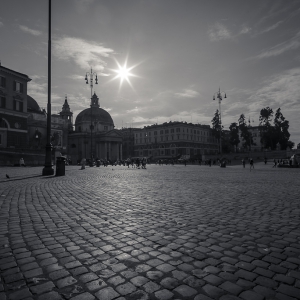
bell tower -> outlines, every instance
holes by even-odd
[[[62,111],[59,113],[62,119],[66,120],[68,124],[68,129],[69,131],[73,131],[73,112],[70,111],[70,107],[67,100],[67,94],[65,97],[65,101],[62,108]]]
[[[91,99],[91,106],[90,104],[91,108],[97,107],[98,109],[100,106],[99,102],[99,98],[97,96],[95,92],[94,93],[94,94]]]

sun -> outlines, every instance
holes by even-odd
[[[131,82],[130,81],[130,77],[137,77],[135,74],[131,73],[131,70],[135,68],[137,66],[127,67],[127,59],[125,62],[123,66],[116,60],[116,61],[118,68],[119,69],[110,69],[117,75],[110,80],[114,80],[120,78],[120,88],[125,80],[133,89]]]

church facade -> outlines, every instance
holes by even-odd
[[[82,158],[91,159],[95,160],[96,159],[109,160],[114,161],[123,159],[122,154],[122,135],[118,130],[114,129],[114,123],[109,113],[100,107],[99,100],[95,92],[91,99],[91,103],[90,108],[85,109],[77,115],[75,122],[75,130],[70,132],[68,138],[68,156],[71,160],[73,164],[80,162]],[[61,117],[62,113],[60,113]]]

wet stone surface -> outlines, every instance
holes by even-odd
[[[300,212],[299,187],[300,169],[275,169],[270,165],[256,164],[253,172],[238,166],[230,166],[226,168],[191,165],[185,167],[180,165],[169,166],[148,165],[146,170],[122,167],[90,168],[81,171],[79,166],[66,166],[66,177],[42,177],[42,167],[22,168],[1,167],[0,190],[0,300],[19,299],[69,299],[74,300],[89,299],[157,299],[161,300],[176,299],[245,299],[300,299]],[[5,179],[5,174],[10,174],[10,179]]]

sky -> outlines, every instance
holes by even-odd
[[[297,145],[300,141],[300,0],[111,0],[52,0],[52,33],[51,38],[52,78],[51,95],[52,113],[58,113],[61,109],[66,95],[75,120],[79,112],[89,107],[91,94],[90,85],[85,83],[84,76],[92,69],[98,76],[98,85],[94,84],[93,91],[98,95],[101,107],[110,113],[116,127],[136,127],[172,121],[183,121],[210,125],[215,112],[219,107],[218,101],[213,101],[213,96],[219,89],[228,96],[221,101],[222,124],[226,130],[243,113],[253,126],[258,125],[260,110],[266,107],[272,108],[274,112],[279,108],[290,124],[290,139]],[[0,58],[2,66],[27,74],[32,80],[28,85],[28,95],[32,96],[43,109],[47,107],[48,43],[48,0],[0,0]],[[117,70],[124,67],[131,75],[124,79]]]

